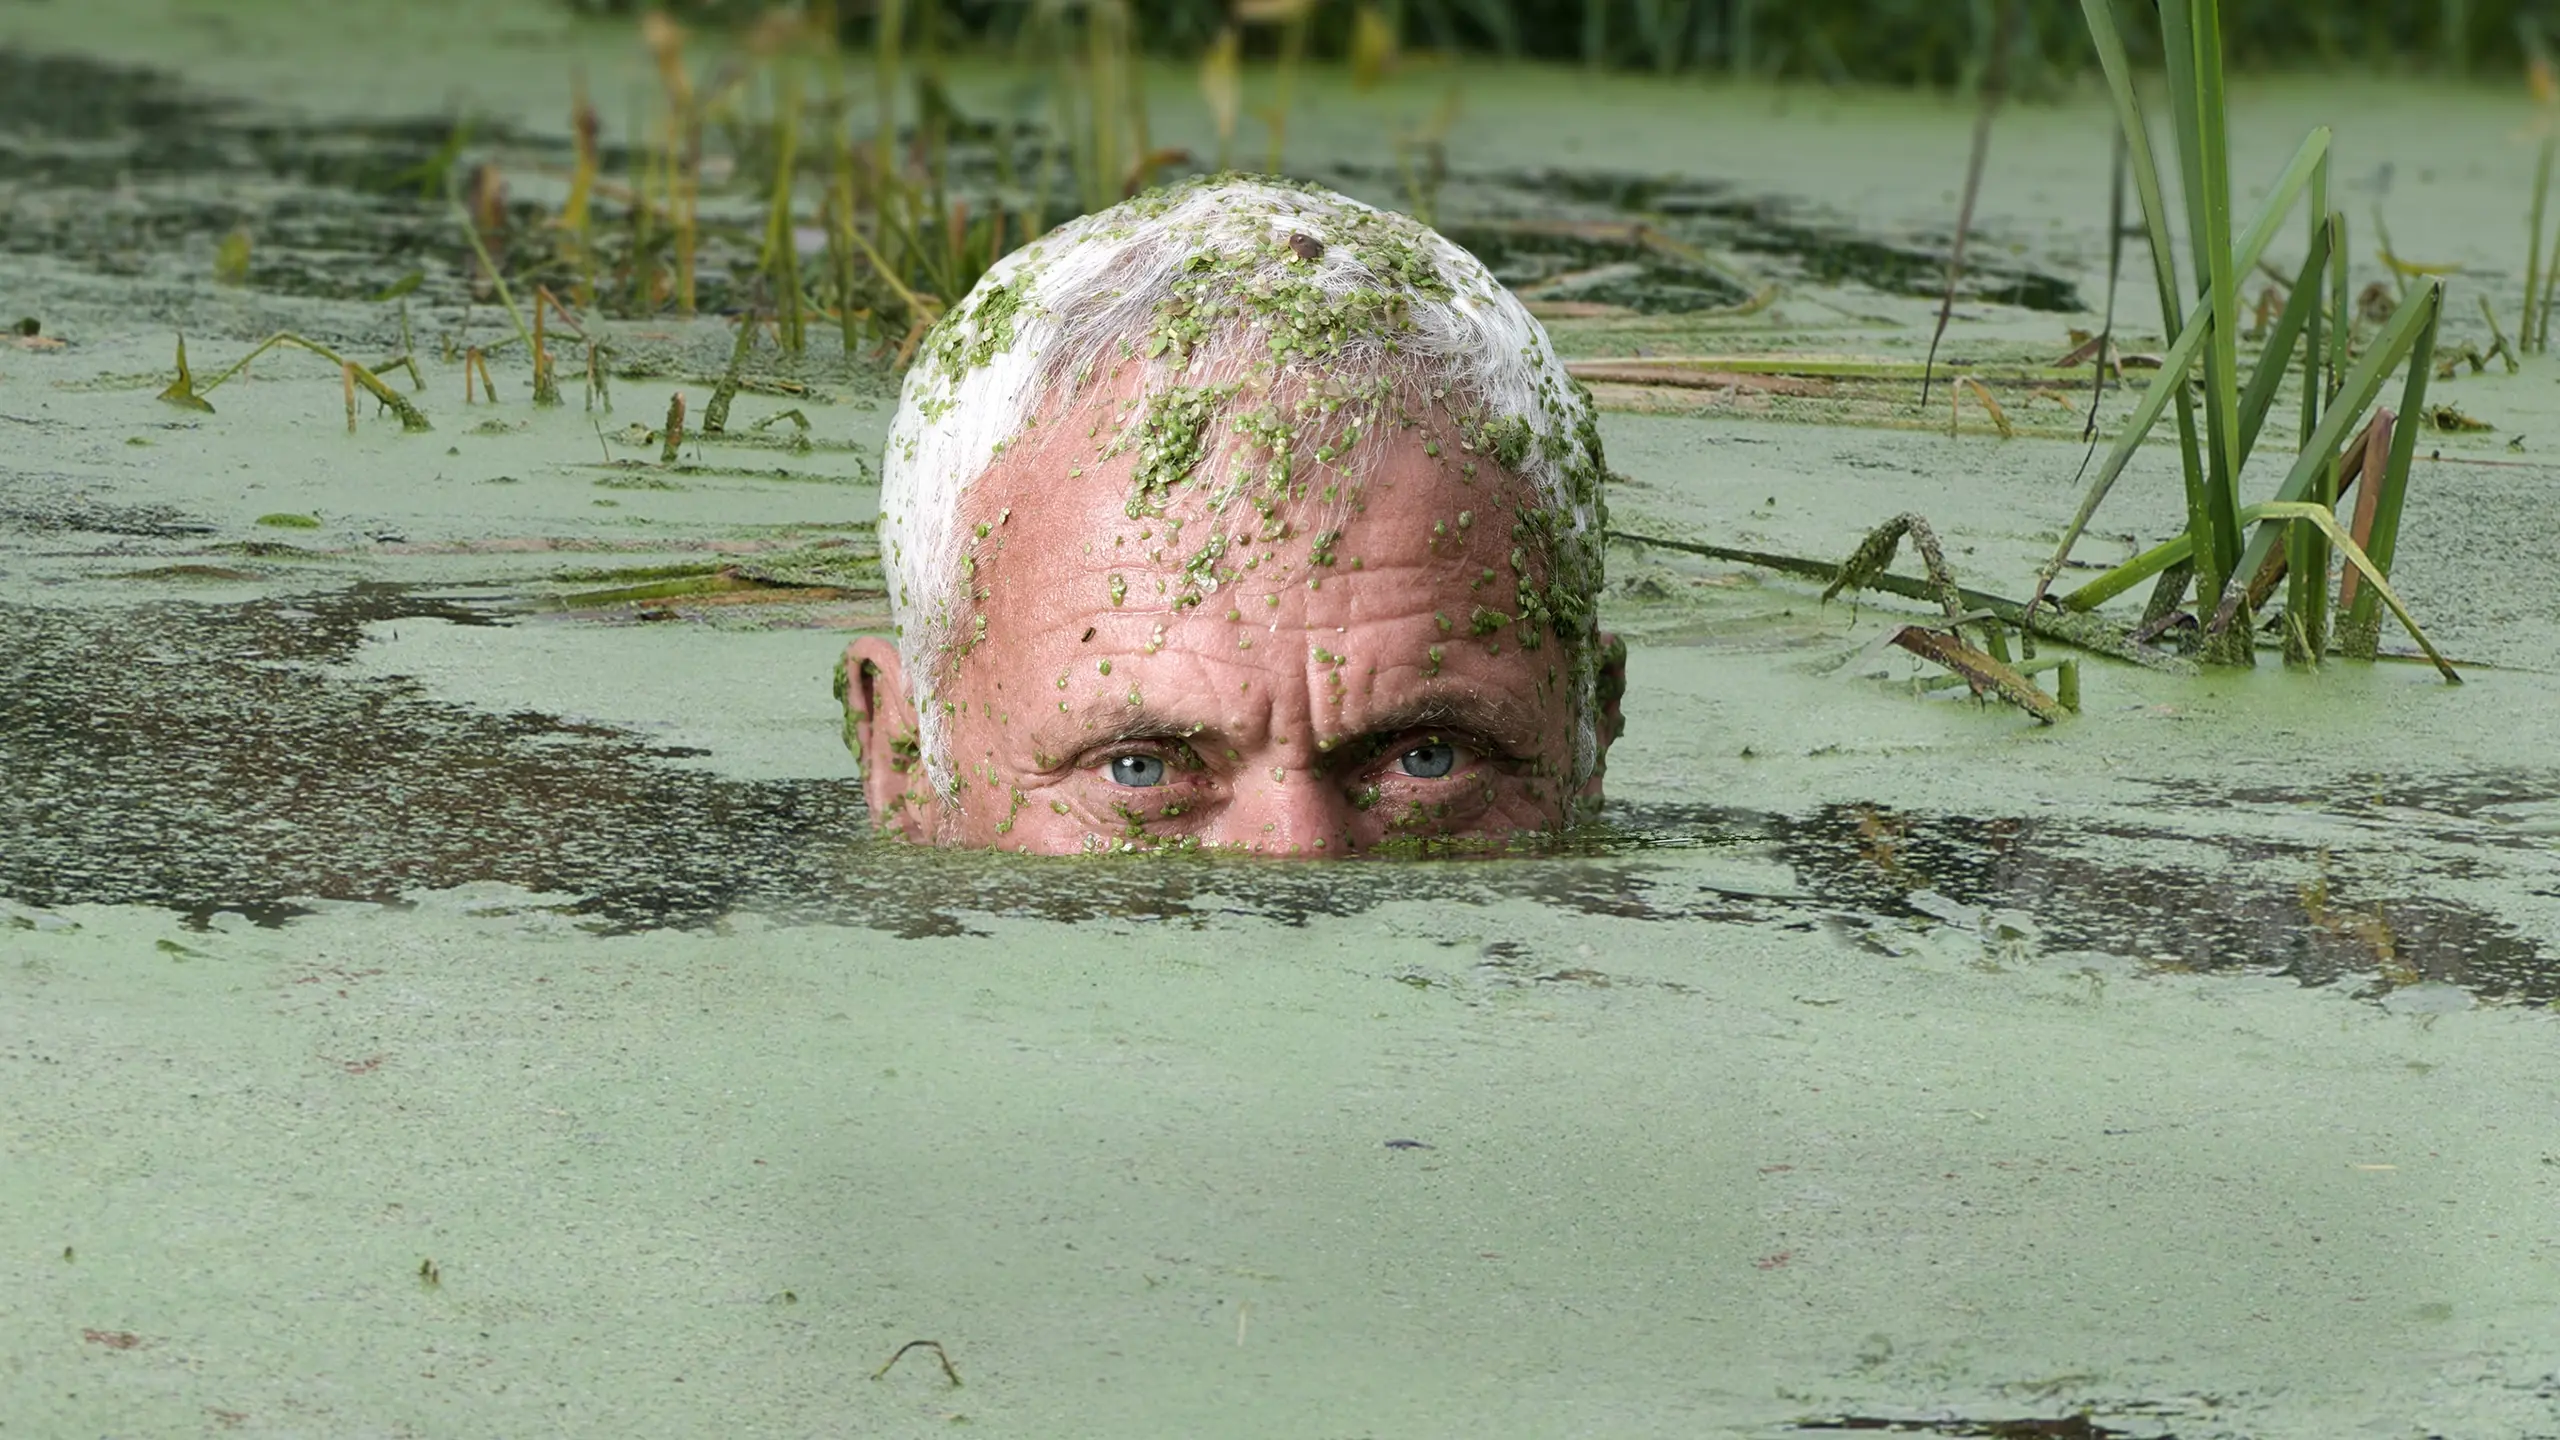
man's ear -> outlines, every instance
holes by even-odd
[[[845,738],[860,767],[868,809],[875,828],[893,830],[909,841],[926,841],[934,835],[938,818],[938,799],[925,772],[920,749],[918,716],[895,645],[880,637],[864,637],[848,646],[839,671],[838,692],[845,706]]]
[[[1611,632],[1601,631],[1596,638],[1600,648],[1596,699],[1600,709],[1600,744],[1604,754],[1607,746],[1622,734],[1625,728],[1622,704],[1627,684],[1628,649],[1622,638]]]
[[[1599,649],[1595,702],[1599,712],[1597,719],[1597,748],[1592,773],[1581,793],[1586,801],[1596,802],[1600,797],[1608,749],[1625,729],[1622,704],[1626,688],[1628,651],[1623,639],[1610,632],[1601,631],[1595,639]]]

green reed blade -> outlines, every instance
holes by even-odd
[[[2520,339],[2525,348],[2532,348],[2538,304],[2547,306],[2548,300],[2542,293],[2551,281],[2542,268],[2545,215],[2556,152],[2560,152],[2560,133],[2546,135],[2542,140],[2529,209],[2529,231]]]
[[[2230,186],[2227,149],[2227,102],[2223,87],[2218,0],[2168,0],[2161,7],[2172,100],[2180,138],[2180,167],[2193,253],[2202,272],[2203,302],[2217,319],[2205,346],[2207,474],[2196,504],[2190,506],[2189,527],[2196,538],[2197,590],[2200,611],[2217,603],[2238,554],[2239,390],[2236,349],[2239,315],[2236,274],[2230,258]]]
[[[2442,281],[2429,278],[2420,300],[2401,307],[2349,376],[2273,498],[2274,503],[2301,502],[2311,493],[2315,482],[2328,477],[2347,429],[2370,406],[2382,383],[2403,358],[2422,348],[2419,359],[2431,364],[2435,311],[2441,307]],[[2148,577],[2192,556],[2193,534],[2145,552],[2065,596],[2061,603],[2073,611],[2094,608]],[[2153,393],[2168,385],[2165,377],[2153,385],[2099,478],[2109,484],[2138,443],[2142,428],[2157,417],[2160,408],[2151,402]],[[2246,577],[2262,569],[2276,536],[2273,526],[2262,525],[2239,565],[2229,573]],[[2211,317],[2200,313],[2170,353],[2170,361],[2192,354]],[[2250,521],[2246,511],[2235,513],[2234,533]],[[2423,404],[2424,385],[2415,386],[2416,403]],[[2390,556],[2387,547],[2381,560],[2387,567]],[[2048,567],[2058,574],[2059,558]],[[2308,288],[2307,276],[2296,288]],[[2395,434],[2394,455],[2401,449]]]
[[[2427,276],[2410,302],[2401,305],[2352,369],[2289,474],[2271,498],[2271,504],[2304,502],[2360,416],[2371,406],[2385,379],[2407,359],[2413,366],[2411,381],[2404,390],[2404,404],[2423,406],[2425,390],[2424,377],[2430,369],[2445,282]],[[2234,574],[2256,575],[2279,538],[2273,524],[2261,524]],[[2410,432],[2405,443],[2395,431],[2393,454],[2396,458],[2413,445],[2421,414],[2414,409],[2405,412],[2401,429]],[[2387,544],[2377,558],[2387,571],[2391,555]],[[2396,499],[2391,520],[2397,529]],[[2370,475],[2364,483],[2377,483]]]
[[[2129,166],[2147,227],[2165,329],[2174,331],[2184,326],[2184,299],[2177,277],[2176,252],[2168,226],[2168,213],[2147,124],[2135,86],[2132,65],[2112,13],[2112,0],[2080,0],[2115,105],[2119,130],[2127,143]]]
[[[2328,508],[2312,503],[2271,503],[2253,508],[2268,524],[2304,522],[2319,528],[2341,555],[2362,574],[2367,584],[2358,596],[2357,609],[2365,609],[2370,601],[2388,609],[2449,684],[2462,684],[2461,677],[2434,646],[2386,580],[2387,564],[2374,559],[2367,548],[2358,546]],[[2417,425],[2399,427],[2413,436]]]
[[[2324,533],[2309,524],[2290,528],[2288,544],[2286,657],[2289,663],[2318,665],[2326,652],[2328,632],[2327,580],[2330,552]],[[2299,419],[2299,445],[2307,447],[2317,427],[2323,397],[2321,380],[2326,354],[2323,335],[2327,296],[2317,295],[2311,311],[2303,350],[2303,388]],[[2343,243],[2343,217],[2327,210],[2327,166],[2324,160],[2311,186],[2312,245],[2326,254]],[[2333,457],[2316,478],[2311,502],[2334,509],[2338,496],[2340,469]]]
[[[2546,277],[2532,345],[2537,352],[2549,350],[2551,322],[2554,309],[2554,291],[2560,289],[2560,233],[2555,233],[2554,240],[2543,267],[2543,272]]]
[[[2287,543],[2286,658],[2290,664],[2319,664],[2327,648],[2327,576],[2330,552],[2326,534],[2313,525],[2290,526]],[[2334,462],[2320,471],[2318,498],[2308,503],[2326,513],[2335,513],[2337,471]]]
[[[2333,263],[2330,269],[2329,357],[2327,363],[2324,402],[2334,405],[2348,370],[2354,321],[2351,296],[2351,262],[2349,222],[2342,212],[2331,212],[2337,238],[2333,248]]]
[[[2118,127],[2128,145],[2130,168],[2145,216],[2165,334],[2182,331],[2187,319],[2159,171],[2126,47],[2114,19],[2113,0],[2082,0],[2082,9],[2117,111]],[[2202,508],[2205,475],[2192,399],[2182,383],[2175,387],[2181,475],[2191,514]],[[2176,596],[2156,593],[2151,602],[2154,609],[2175,605]],[[2049,570],[2057,573],[2075,530]],[[2185,571],[2172,571],[2176,583],[2183,592]],[[2049,573],[2039,583],[2050,584]]]
[[[2426,427],[2425,396],[2433,368],[2433,353],[2441,320],[2444,281],[2430,278],[2419,306],[2426,314],[2410,346],[2409,367],[2402,393],[2401,422],[2395,429],[2383,475],[2366,479],[2377,486],[2371,528],[2363,546],[2377,581],[2373,589],[2361,590],[2340,625],[2341,651],[2352,658],[2371,659],[2378,636],[2377,597],[2398,608],[2380,582],[2390,574],[2396,553],[2396,542],[2418,433]]]
[[[2298,417],[2298,443],[2306,443],[2317,422],[2322,396],[2319,376],[2326,357],[2324,341],[2327,270],[2319,276],[2322,283],[2309,321],[2303,355],[2303,394]],[[2327,203],[2329,167],[2325,154],[2312,175],[2307,217],[2309,224],[2309,243],[2332,253],[2343,237],[2343,231],[2334,221]]]
[[[2328,126],[2319,126],[2308,132],[2272,186],[2233,250],[2233,274],[2248,274],[2293,208],[2294,200],[2307,188],[2315,194],[2310,212],[2315,230],[2326,209],[2324,200],[2328,159],[2333,133]]]
[[[2049,562],[2040,570],[2031,606],[2040,602],[2095,513],[2173,396],[2184,398],[2187,379],[2212,321],[2209,313],[2199,312],[2187,324],[2164,356],[2158,376],[2145,388],[2133,414],[2124,424]]]
[[[2182,534],[2151,547],[2063,597],[2058,603],[2066,610],[2080,612],[2091,610],[2156,574],[2160,574],[2188,560],[2192,552],[2192,538]],[[2237,514],[2244,525],[2262,520],[2267,513],[2264,506],[2243,507]]]
[[[2039,574],[2035,603],[2039,603],[2093,516],[2170,399],[2181,404],[2181,439],[2188,472],[2196,472],[2192,419],[2186,412],[2191,403],[2182,382],[2205,340],[2203,327],[2210,316],[2203,312],[2185,324],[2164,359],[2160,379],[2148,387],[2132,418],[2121,432],[2052,557]],[[2309,135],[2264,201],[2243,238],[2241,251],[2232,258],[2235,271],[2254,270],[2281,217],[2288,212],[2303,187],[2324,171],[2329,132],[2323,127]],[[2307,265],[2296,283],[2297,295],[2307,286],[2316,294],[2319,269]],[[2164,229],[2157,216],[2151,217],[2156,246]],[[2253,441],[2259,425],[2254,421],[2246,428]],[[2084,0],[2092,6],[2105,4],[2105,0]]]
[[[2083,613],[2104,604],[2143,581],[2163,572],[2188,558],[2192,551],[2191,538],[2182,534],[2160,544],[2105,572],[2095,579],[2063,596],[2057,603],[2066,610]]]
[[[2322,301],[2322,283],[2329,253],[2327,227],[2315,227],[2306,259],[2296,276],[2291,291],[2267,337],[2239,407],[2240,428],[2234,466],[2235,472],[2245,467],[2277,391],[2290,374],[2290,358],[2302,334],[2316,316]],[[2316,341],[2308,353],[2317,356]],[[2313,373],[2306,369],[2307,383]]]

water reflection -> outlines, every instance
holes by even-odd
[[[1602,826],[1532,859],[1321,865],[1142,856],[1068,862],[941,854],[870,842],[857,786],[837,779],[741,780],[666,762],[681,751],[535,712],[491,713],[437,699],[409,680],[356,678],[338,670],[375,622],[510,623],[496,595],[369,584],[286,600],[155,604],[112,610],[0,606],[0,893],[40,906],[89,901],[170,906],[200,919],[225,908],[280,924],[307,898],[393,902],[410,891],[495,881],[550,895],[600,930],[700,925],[738,911],[863,925],[906,936],[964,933],[986,915],[1185,924],[1239,914],[1288,925],[1411,899],[1457,904],[1520,896],[1563,910],[1669,923],[1826,924],[1871,949],[1894,950],[1898,935],[1952,926],[1979,932],[1986,955],[2087,948],[2181,969],[2274,971],[2317,984],[2355,976],[2381,986],[2440,979],[2492,997],[2560,998],[2560,970],[2536,941],[2493,915],[2451,900],[2386,890],[2312,845],[2076,820],[1902,813],[1868,805],[1829,805],[1792,815],[1695,806],[1614,805]],[[2555,793],[2512,776],[2461,792],[2516,800]]]

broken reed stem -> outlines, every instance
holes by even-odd
[[[740,316],[737,336],[728,366],[705,409],[701,430],[705,434],[725,434],[729,409],[740,387],[743,366],[750,352],[758,324],[758,316],[752,310]]]
[[[1967,611],[1940,543],[1925,517],[1915,512],[1903,512],[1873,529],[1839,568],[1820,596],[1826,604],[1844,590],[1856,590],[1891,566],[1903,538],[1908,537],[1918,551],[1933,594],[1948,617],[1950,633],[1960,629]],[[1995,620],[1982,624],[1986,650],[2004,664],[2011,660],[2005,633]]]
[[[298,347],[342,368],[342,372],[398,416],[405,432],[426,432],[434,428],[411,401],[391,389],[375,372],[351,360],[331,348],[291,332],[279,332],[265,340],[211,380],[197,387],[186,369],[183,336],[179,342],[178,380],[160,398],[185,407],[211,411],[211,406],[201,397],[243,371],[257,357],[278,346]]]
[[[1969,376],[1957,377],[1950,387],[1950,418],[1948,432],[1952,439],[1959,433],[1959,397],[1966,388],[1972,391],[2003,440],[2015,438],[2015,428],[1990,390],[1981,382]]]
[[[2509,339],[2495,317],[2494,310],[2485,294],[2475,296],[2485,323],[2489,326],[2493,342],[2490,352],[2502,358],[2507,373],[2513,374],[2521,370],[2517,348]]]
[[[661,464],[671,465],[677,462],[684,433],[686,406],[684,395],[680,390],[671,396],[665,422],[662,431]]]
[[[1921,625],[1903,625],[1892,638],[1893,645],[1933,662],[1961,677],[1977,697],[1991,693],[2026,711],[2044,725],[2057,724],[2069,711],[2003,660],[1965,644],[1958,635]]]
[[[404,355],[375,367],[376,373],[386,376],[392,373],[405,370],[411,376],[413,391],[423,394],[427,385],[413,355]]]
[[[1986,611],[2005,622],[2044,637],[2168,673],[2194,676],[2198,667],[2183,658],[2154,651],[2133,641],[2126,631],[2096,617],[2040,606],[2031,618],[2025,606],[2014,600],[1957,585],[1954,594],[1970,611]],[[1828,582],[1841,570],[1836,562],[1613,531],[1606,532],[1608,539],[1701,556]],[[1941,590],[1931,582],[1879,572],[1864,580],[1865,587],[1907,598],[1944,604]]]
[[[1821,598],[1827,603],[1845,589],[1855,589],[1886,570],[1898,553],[1900,542],[1907,536],[1921,556],[1930,587],[1930,597],[1937,601],[1952,625],[1959,622],[1966,609],[1933,529],[1917,512],[1905,512],[1874,528],[1847,559],[1836,568]]]
[[[358,418],[356,400],[355,366],[350,361],[341,364],[346,425],[348,434],[356,434],[358,427]]]
[[[543,407],[557,406],[561,403],[551,358],[546,346],[545,319],[549,291],[538,288],[536,292],[530,341],[532,350],[532,398],[535,405]]]

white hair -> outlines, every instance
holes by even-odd
[[[1551,627],[1569,655],[1578,718],[1573,784],[1593,774],[1599,755],[1595,607],[1601,576],[1604,465],[1588,396],[1566,373],[1542,327],[1473,256],[1421,223],[1310,185],[1232,176],[1181,183],[1074,221],[999,261],[929,335],[907,376],[884,454],[878,534],[901,656],[918,707],[922,760],[937,791],[956,794],[940,694],[970,597],[962,516],[966,491],[1045,409],[1068,400],[1101,369],[1134,364],[1151,405],[1185,400],[1189,443],[1123,440],[1143,453],[1133,515],[1210,456],[1198,433],[1250,391],[1266,398],[1283,383],[1325,398],[1322,420],[1304,428],[1277,421],[1256,437],[1275,450],[1277,489],[1289,495],[1292,452],[1355,478],[1373,439],[1419,406],[1443,409],[1464,452],[1488,456],[1532,491],[1521,518],[1546,561],[1548,584],[1520,583],[1521,625]]]

